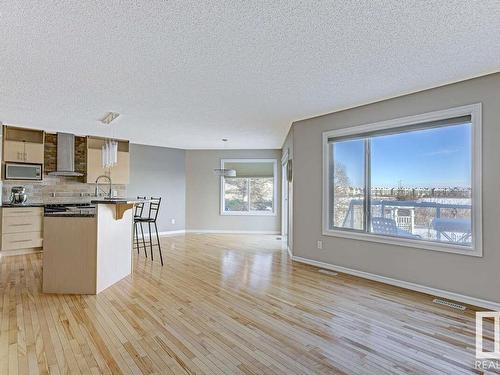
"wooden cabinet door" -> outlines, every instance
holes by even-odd
[[[4,143],[4,148],[3,153],[4,157],[4,161],[13,162],[25,162],[25,142],[19,141],[15,141],[6,140]]]
[[[44,146],[43,144],[27,142],[6,140],[4,144],[4,161],[44,164]]]
[[[25,249],[42,247],[43,213],[43,208],[39,207],[16,207],[14,208],[4,208],[0,209],[1,221],[0,251],[4,251]]]
[[[44,131],[24,128],[20,128],[9,126],[3,126],[3,151],[4,161],[13,162],[19,162],[40,164],[44,164],[44,141],[45,135]]]
[[[102,165],[102,150],[93,148],[87,148],[87,183],[95,183],[98,176],[103,175],[110,175],[109,168],[104,168]]]
[[[107,175],[111,177],[113,184],[128,184],[129,182],[130,156],[129,158],[129,145],[128,141],[119,141],[118,146],[117,163],[114,167],[108,168],[104,168],[102,165],[102,146],[104,143],[104,139],[95,137],[87,137],[87,183],[95,183],[96,178],[101,175]]]
[[[44,145],[42,144],[37,143],[25,142],[25,150],[24,152],[25,162],[30,163],[43,164],[44,162]]]
[[[111,168],[111,176],[113,184],[129,184],[129,173],[130,163],[129,152],[118,151],[117,160],[117,164]]]

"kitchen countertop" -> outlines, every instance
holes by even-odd
[[[151,202],[151,199],[144,199],[130,198],[124,197],[126,198],[121,198],[103,199],[105,198],[92,200],[91,201],[90,203],[95,204],[127,204],[142,203],[146,203]]]
[[[149,199],[139,199],[132,197],[116,197],[118,198],[107,199],[103,198],[95,199],[89,201],[83,202],[58,202],[38,203],[30,202],[22,204],[14,204],[6,202],[0,204],[0,208],[11,208],[34,207],[44,207],[48,205],[56,205],[61,204],[61,205],[84,204],[88,203],[95,204],[124,204],[147,203],[152,201]]]
[[[85,217],[94,217],[95,215],[95,213],[79,213],[71,212],[65,213],[61,212],[59,213],[55,213],[45,214],[44,217],[66,217],[70,218]]]
[[[1,203],[0,207],[5,208],[13,208],[32,207],[43,207],[46,205],[43,203],[33,203],[15,204],[5,202],[7,203]]]

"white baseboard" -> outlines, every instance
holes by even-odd
[[[217,234],[261,234],[276,235],[280,235],[280,231],[256,231],[234,230],[218,230],[196,229],[190,229],[185,231],[188,233]]]
[[[230,230],[212,230],[202,229],[198,230],[194,229],[186,230],[182,230],[164,231],[159,232],[159,236],[169,236],[180,235],[188,233],[211,234],[257,234],[276,235],[280,235],[280,231],[252,231]],[[149,233],[144,232],[144,238],[149,238]],[[139,230],[139,239],[142,239],[142,237]],[[153,235],[154,237],[154,232]]]
[[[185,234],[186,232],[183,228],[182,230],[164,231],[158,232],[159,236],[171,236]],[[144,232],[144,237],[145,239],[149,238],[149,233]],[[139,240],[142,240],[142,236],[140,234],[140,229],[139,231]],[[155,234],[153,231],[153,236],[155,236]]]
[[[287,251],[290,258],[291,259],[293,260],[293,253],[289,246],[287,246]]]
[[[477,298],[439,289],[434,288],[414,283],[387,277],[331,264],[300,257],[292,255],[292,260],[326,269],[348,274],[371,280],[404,288],[448,299],[491,310],[500,311],[500,303]]]
[[[187,232],[183,229],[182,230],[178,230],[166,231],[159,232],[159,235],[162,236],[168,236],[184,234]]]

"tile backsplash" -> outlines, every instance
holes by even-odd
[[[13,181],[3,181],[2,192],[2,202],[9,202],[11,189],[14,186],[24,186],[27,194],[29,203],[82,203],[90,201],[94,197],[95,189],[95,184],[89,184],[81,182],[81,178],[75,177],[49,176],[45,175],[43,181],[37,182]],[[113,190],[117,196],[126,196],[126,185],[117,185],[113,184]],[[104,191],[107,191],[107,184],[104,183],[100,185]]]

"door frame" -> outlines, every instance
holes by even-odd
[[[281,236],[287,236],[287,242],[288,244],[289,228],[289,202],[288,204],[289,196],[289,184],[287,176],[288,156],[289,156],[287,149],[283,155],[281,161],[282,170],[281,203]]]

